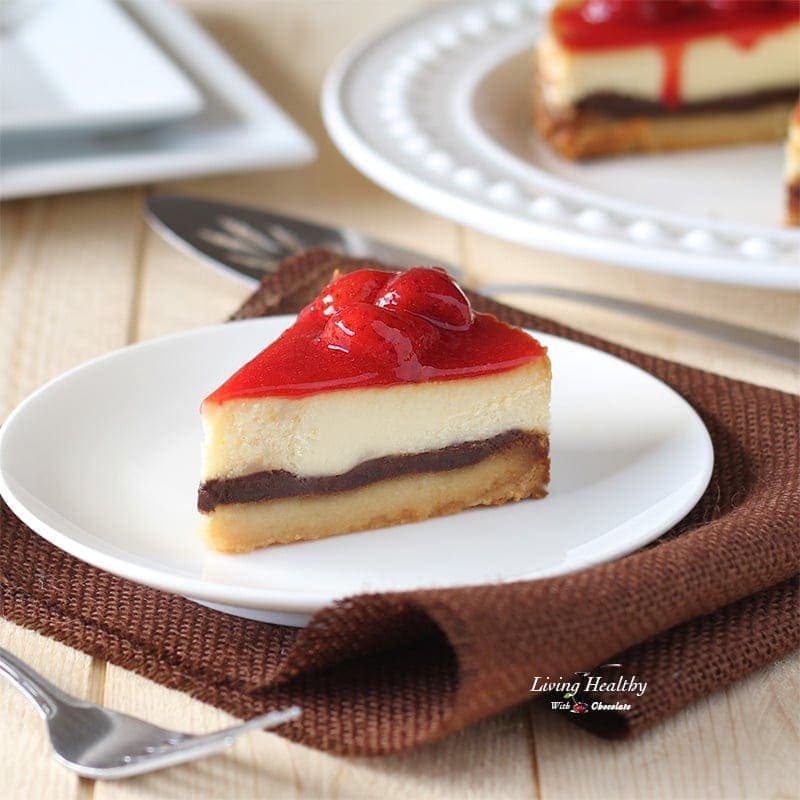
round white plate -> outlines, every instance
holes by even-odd
[[[556,337],[541,335],[553,362],[552,431],[552,481],[547,499],[474,510],[419,523],[267,549],[243,556],[206,552],[197,535],[196,491],[199,478],[201,430],[199,401],[293,321],[289,316],[212,326],[123,349],[81,366],[52,381],[21,404],[0,429],[0,493],[14,512],[35,531],[72,555],[125,578],[227,608],[235,613],[296,624],[334,599],[360,592],[507,581],[566,572],[625,554],[659,535],[689,511],[707,486],[714,458],[710,439],[698,416],[676,393],[646,373],[606,354]]]
[[[780,143],[658,155],[628,156],[579,165],[559,158],[534,134],[531,121],[532,47],[541,30],[546,2],[500,1],[436,6],[347,51],[331,69],[323,90],[323,112],[328,132],[344,155],[362,172],[393,193],[424,208],[495,235],[527,245],[630,266],[706,280],[776,288],[800,287],[800,233],[781,226],[783,215],[783,155]]]

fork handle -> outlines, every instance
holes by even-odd
[[[68,696],[57,687],[41,676],[27,664],[0,646],[0,674],[5,678],[32,702],[43,717],[48,718],[54,716],[59,705],[66,703],[74,703],[73,699]]]

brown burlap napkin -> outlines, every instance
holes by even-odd
[[[635,732],[798,647],[796,571],[800,554],[799,405],[796,396],[736,381],[639,353],[474,295],[475,306],[510,322],[579,341],[631,361],[669,384],[697,409],[712,435],[716,461],[709,489],[687,518],[649,547],[614,562],[559,578],[470,588],[367,595],[346,599],[320,612],[304,630],[247,621],[217,613],[189,601],[122,580],[66,555],[32,533],[4,505],[0,506],[0,613],[5,617],[243,717],[292,701],[303,706],[303,717],[280,732],[311,746],[346,754],[390,753],[442,737],[486,716],[530,699],[534,676],[559,678],[612,661],[621,666],[604,668],[602,674],[647,682],[646,692],[581,692],[581,701],[630,704],[629,711],[594,711],[570,716],[596,732],[612,736]],[[315,294],[336,268],[346,271],[369,263],[314,249],[284,263],[234,317],[239,318],[297,310]]]

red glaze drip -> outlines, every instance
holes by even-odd
[[[204,402],[220,404],[235,399],[274,396],[297,398],[332,390],[447,380],[501,373],[542,357],[546,351],[535,339],[487,314],[473,313],[468,301],[456,284],[439,269],[417,268],[401,273],[362,269],[333,281],[299,314],[296,323],[210,395]]]
[[[670,109],[681,105],[681,78],[682,56],[686,44],[694,38],[723,34],[743,49],[753,48],[763,36],[800,21],[800,0],[584,0],[576,5],[557,6],[551,16],[551,26],[560,43],[571,51],[591,51],[649,45],[659,47],[664,65],[664,75],[661,94],[662,103]]]
[[[681,103],[681,75],[682,59],[684,48],[684,42],[673,42],[661,46],[661,52],[664,68],[661,92],[661,103],[668,108],[678,108]]]

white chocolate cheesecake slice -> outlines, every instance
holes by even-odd
[[[466,297],[442,270],[418,268],[401,273],[362,269],[332,282],[299,316],[295,324],[205,400],[202,407],[205,439],[198,506],[204,517],[204,537],[212,549],[233,552],[417,520],[468,508],[545,495],[549,474],[549,433],[550,364],[544,349],[532,337],[485,314],[474,314]]]

